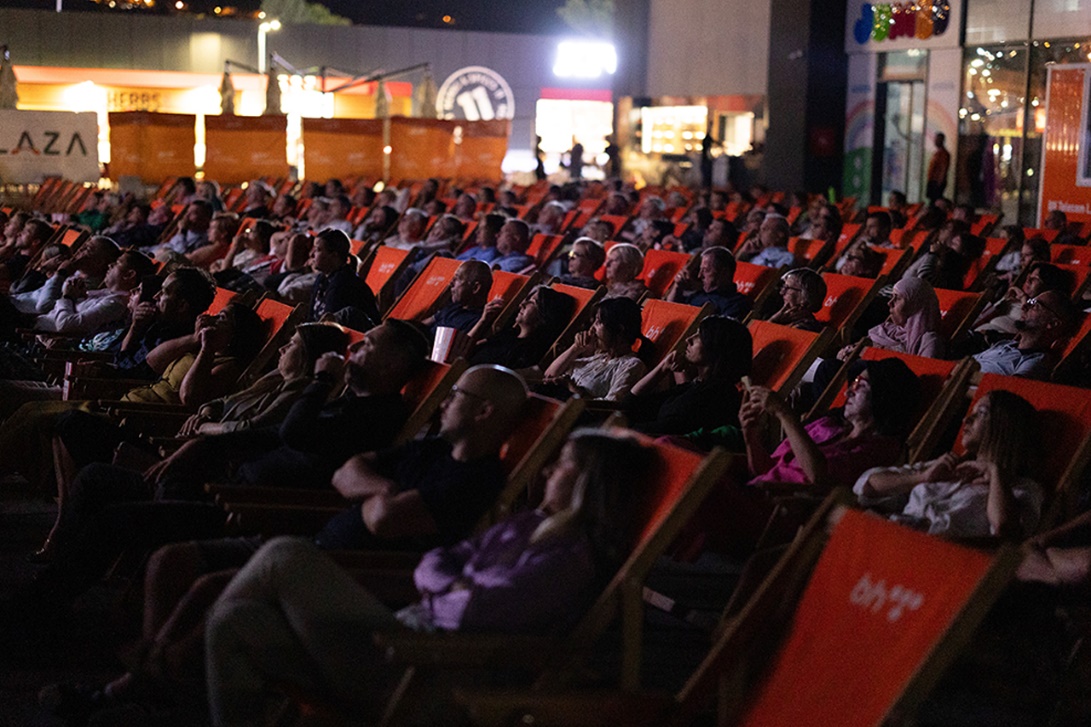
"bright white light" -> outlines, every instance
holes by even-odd
[[[558,42],[556,59],[553,69],[555,75],[562,78],[597,78],[605,74],[613,75],[617,69],[617,55],[614,46],[610,43],[595,41],[579,41],[572,40]]]

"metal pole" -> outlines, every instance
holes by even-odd
[[[258,27],[258,69],[259,73],[264,73],[266,69],[266,37],[268,30],[263,24]]]

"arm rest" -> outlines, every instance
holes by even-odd
[[[182,404],[171,404],[163,402],[137,402],[120,401],[109,404],[108,413],[126,416],[138,414],[146,414],[150,415],[163,414],[183,415],[187,417],[190,415],[190,410]]]
[[[668,711],[676,704],[671,695],[664,693],[630,693],[595,690],[563,693],[555,693],[526,690],[512,690],[457,688],[454,692],[456,700],[466,707],[474,724],[485,725],[534,724],[580,727],[655,725],[668,724]]]
[[[207,484],[206,491],[214,497],[216,502],[230,511],[234,507],[240,505],[302,506],[323,506],[344,508],[349,504],[340,493],[333,490],[319,490],[311,489]]]
[[[521,668],[541,669],[556,651],[557,642],[545,637],[498,634],[438,633],[429,634],[407,631],[375,633],[374,641],[392,664],[427,666]]]
[[[96,399],[102,399],[112,402],[117,400],[129,391],[133,389],[148,385],[149,381],[141,379],[127,379],[80,377],[68,380],[68,394],[65,400]]]
[[[344,511],[345,507],[314,507],[237,504],[228,508],[228,527],[235,534],[258,534],[268,537],[276,535],[295,535],[312,536],[321,530],[331,517]]]

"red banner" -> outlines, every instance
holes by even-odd
[[[109,168],[109,177],[115,180],[122,176],[134,176],[150,182],[159,182],[170,176],[192,176],[195,171],[194,153],[195,137],[195,116],[188,114],[175,114],[140,112],[115,112],[109,114],[111,157]]]
[[[375,180],[383,178],[383,119],[336,119],[302,118],[302,128],[304,151],[304,173],[308,180],[323,180],[334,178],[362,177]]]
[[[470,180],[496,180],[502,177],[501,166],[507,151],[512,123],[508,120],[491,120],[489,121],[461,121],[461,143],[455,146],[455,177]]]
[[[393,182],[424,179],[435,176],[447,176],[454,163],[454,127],[462,122],[404,117],[392,117],[390,121],[390,132],[391,160],[390,177]]]
[[[288,171],[286,157],[286,133],[287,119],[283,116],[261,116],[255,117],[224,115],[210,115],[205,117],[206,160],[203,167],[206,177],[224,184],[235,184],[261,177],[285,177]]]
[[[1043,158],[1041,172],[1039,228],[1050,211],[1059,210],[1065,213],[1069,221],[1091,222],[1091,111],[1087,88],[1087,78],[1091,71],[1091,64],[1055,66],[1049,68],[1047,91],[1046,125],[1043,141]]]

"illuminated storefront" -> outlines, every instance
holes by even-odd
[[[1042,136],[1046,126],[1047,74],[1051,66],[1091,62],[1091,8],[1087,2],[1050,3],[1006,2],[999,0],[967,0],[966,44],[962,56],[962,101],[959,111],[959,140],[957,200],[1003,211],[1005,220],[1031,226],[1039,225],[1039,196],[1043,155]]]

